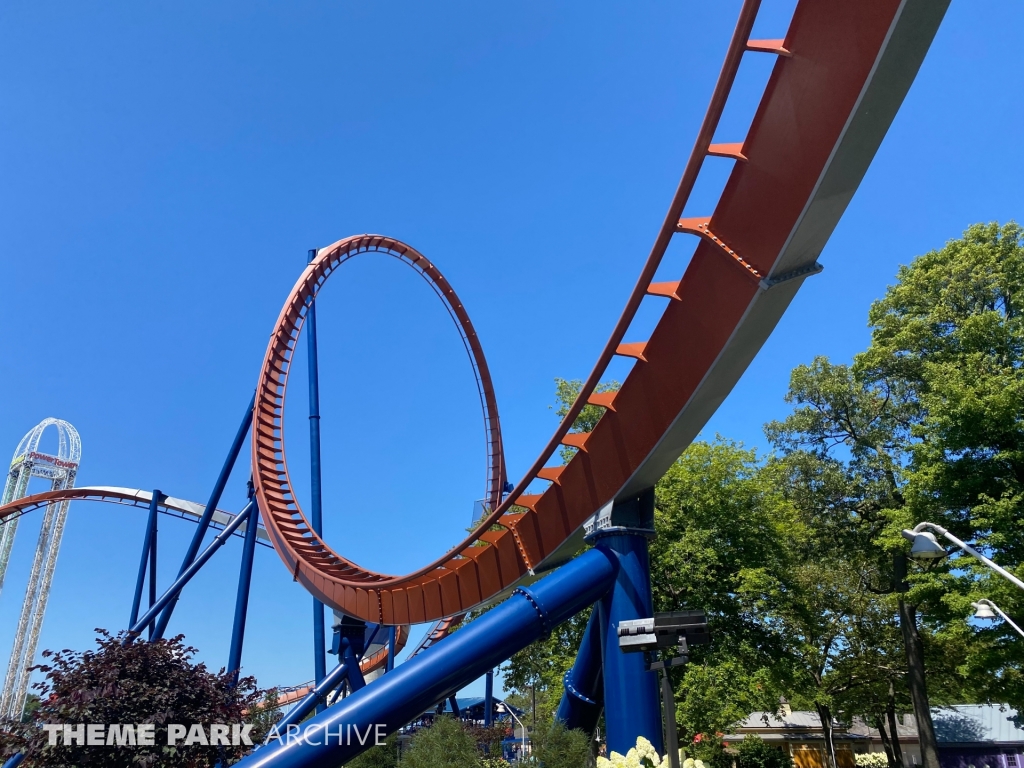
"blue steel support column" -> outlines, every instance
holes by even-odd
[[[344,660],[348,668],[347,677],[350,693],[353,693],[365,687],[366,683],[359,664],[358,656],[352,646],[351,641],[347,638],[342,638],[342,652]]]
[[[602,549],[614,554],[618,562],[616,580],[611,590],[601,601],[604,696],[608,750],[626,754],[640,736],[646,737],[660,754],[664,752],[658,678],[647,670],[643,653],[622,653],[618,644],[617,628],[620,621],[653,617],[648,550],[648,540],[653,534],[653,515],[654,493],[652,488],[631,499],[615,503],[608,524],[595,530],[587,539]]]
[[[149,509],[149,513],[140,562],[130,619],[129,626],[134,626],[138,619],[149,559],[155,536],[157,509],[162,496],[160,490],[154,490]],[[154,600],[151,596],[151,605]],[[152,586],[150,591],[152,596]]]
[[[489,727],[493,725],[493,670],[489,670],[485,676],[484,718],[484,726]]]
[[[246,521],[246,529],[240,568],[232,633],[227,670],[233,677],[235,684],[239,678],[242,652],[252,571],[259,518],[258,506],[255,501],[253,485],[249,482],[249,498],[252,505]]]
[[[189,567],[175,581],[156,602],[152,608],[134,624],[129,629],[129,634],[137,634],[158,618],[159,613],[163,610],[180,595],[181,590],[231,536],[245,520],[254,503],[250,503],[231,521]]]
[[[157,599],[157,564],[158,542],[158,516],[156,513],[155,505],[150,505],[154,507],[151,511],[151,518],[152,533],[149,551],[149,561],[148,606],[151,610]],[[154,625],[151,624],[149,630],[149,640],[152,641],[154,634]],[[159,495],[159,491],[155,491],[153,495]]]
[[[599,603],[592,611],[573,666],[563,677],[564,691],[555,717],[570,729],[578,729],[592,734],[596,727],[603,707],[602,644],[602,633],[606,624],[601,615],[602,610]]]
[[[397,628],[394,626],[390,626],[388,634],[388,651],[385,668],[385,673],[390,672],[394,669],[395,661],[395,650],[397,638]]]
[[[250,428],[255,404],[255,392],[254,392],[214,487],[193,536],[179,571],[179,578],[186,572],[198,555],[212,518]],[[157,622],[154,637],[158,639],[162,637],[176,604],[177,596],[166,607]]]
[[[316,535],[322,535],[322,510],[320,422],[318,380],[318,364],[315,299],[310,299],[305,321],[307,340],[309,402],[310,465],[311,477],[310,487],[311,495],[311,507],[310,524]],[[313,598],[313,639],[315,680],[318,684],[326,674],[326,647],[324,609],[324,604]],[[317,249],[309,249],[307,261],[311,262],[316,258]],[[322,702],[317,704],[317,713],[322,712],[325,706]]]

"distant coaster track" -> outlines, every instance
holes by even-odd
[[[24,497],[0,509],[0,520],[7,521],[44,507],[56,501],[96,501],[148,509],[152,499],[152,492],[138,489],[108,486],[83,486],[65,490],[44,492]],[[198,503],[169,496],[162,496],[158,501],[157,507],[159,512],[166,515],[195,522],[201,518],[206,507]],[[235,518],[232,513],[217,509],[213,514],[210,525],[213,530],[222,530]],[[257,532],[257,544],[267,547],[273,547],[264,526],[259,526]],[[243,524],[233,535],[240,538],[244,537],[245,528]]]
[[[60,501],[97,501],[139,508],[148,508],[152,500],[152,492],[138,489],[104,486],[85,486],[58,491],[44,492],[25,497],[0,508],[0,521],[8,521]],[[202,517],[205,507],[195,502],[168,496],[161,496],[157,504],[158,511],[163,514],[194,522]],[[360,670],[364,675],[385,666],[389,650],[386,645],[360,659]],[[312,686],[302,685],[282,689],[278,699],[281,707],[300,699],[309,692]],[[234,514],[218,509],[213,514],[210,525],[213,530],[223,530],[234,518]],[[403,650],[409,639],[409,627],[399,626],[396,633],[395,654]],[[258,526],[256,535],[258,544],[269,548],[273,546],[264,526]],[[231,535],[241,538],[245,536],[245,523]]]

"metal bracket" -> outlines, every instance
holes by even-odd
[[[646,667],[647,671],[659,671],[683,665],[689,662],[689,657],[685,655],[679,657],[675,657],[670,660],[656,660],[658,661],[647,660]]]
[[[766,291],[775,286],[788,281],[807,277],[818,274],[823,270],[823,266],[816,261],[811,264],[778,276],[762,278],[759,283],[761,289]]]
[[[676,226],[676,231],[696,235],[716,247],[717,252],[725,256],[733,263],[743,269],[747,277],[758,283],[763,282],[763,276],[747,261],[712,232],[709,227],[710,219],[702,217],[680,219]]]
[[[649,538],[654,536],[654,495],[652,487],[633,497],[609,501],[595,513],[584,521],[584,538],[588,541],[604,533],[632,532]]]
[[[614,503],[614,500],[612,500],[584,521],[584,537],[588,538],[593,535],[595,531],[605,529],[611,527],[611,514]]]

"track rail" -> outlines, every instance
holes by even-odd
[[[430,627],[416,647],[411,650],[409,658],[417,655],[428,648],[438,643],[453,632],[465,618],[465,614],[458,614],[451,617],[446,617],[437,621]]]
[[[103,502],[136,507],[149,508],[153,492],[128,488],[100,486],[86,486],[57,491],[44,492],[27,496],[0,507],[0,522],[16,518],[54,502],[79,500]],[[158,505],[158,510],[164,514],[195,522],[201,517],[205,509],[204,505],[166,495]],[[215,530],[223,530],[235,516],[231,513],[218,509],[214,513],[210,526]],[[272,546],[270,538],[262,524],[257,531],[257,543],[266,546]],[[233,535],[244,538],[246,524],[243,523]]]
[[[275,548],[297,580],[324,603],[366,620],[388,624],[416,623],[464,612],[558,560],[585,519],[608,503],[651,486],[682,452],[735,384],[779,320],[804,278],[819,271],[817,258],[861,180],[918,69],[947,6],[946,0],[874,0],[870,4],[831,0],[800,1],[784,40],[750,40],[760,0],[745,0],[698,138],[663,224],[624,309],[579,396],[530,469],[508,497],[460,545],[422,569],[401,577],[373,572],[338,554],[313,532],[291,491],[282,437],[282,411],[290,361],[307,304],[340,258],[353,251],[381,249],[426,262],[412,247],[378,234],[349,237],[322,250],[294,287],[275,326],[259,380],[252,438],[256,489]],[[745,141],[738,144],[711,143],[745,52],[778,57]],[[686,202],[707,156],[729,157],[735,165],[712,216],[682,219]],[[698,236],[697,246],[680,281],[653,282],[669,243],[680,234]],[[625,342],[637,309],[650,295],[668,303],[649,340]],[[596,386],[615,355],[637,361],[617,393],[595,393]],[[607,409],[591,434],[571,433],[576,417],[588,402]],[[579,449],[565,466],[546,466],[561,444]],[[537,479],[551,482],[540,494],[527,492]]]
[[[282,707],[289,705],[301,700],[313,690],[314,680],[299,685],[278,689],[278,705]],[[387,660],[388,647],[385,645],[372,654],[363,658],[360,662],[360,670],[365,675],[384,666]],[[397,628],[395,650],[396,655],[403,650],[408,641],[410,631],[408,625],[402,625]]]

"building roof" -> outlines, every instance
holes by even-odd
[[[1006,744],[1024,744],[1024,729],[1018,725],[1019,717],[1017,711],[1007,705],[990,704],[986,705],[956,705],[931,708],[937,742],[942,745],[995,743]],[[734,739],[747,733],[755,733],[768,741],[822,738],[819,716],[815,711],[792,711],[780,715],[764,712],[752,712],[728,738]],[[856,717],[848,729],[834,721],[835,736],[840,739],[880,739],[878,731]],[[900,740],[917,741],[917,730],[913,715],[907,715],[897,721],[897,730]]]
[[[958,705],[933,709],[932,714],[937,740],[940,744],[991,743],[1024,743],[1024,729],[1018,726],[1018,712],[1006,705],[990,704],[986,705]]]
[[[752,713],[729,734],[725,738],[727,742],[736,740],[752,732],[767,741],[787,741],[792,740],[803,741],[823,739],[821,724],[817,711],[787,711],[780,714],[760,711]],[[869,738],[861,733],[847,731],[845,726],[833,719],[833,730],[834,738],[845,741]]]
[[[908,714],[896,719],[897,736],[902,741],[917,741],[917,731],[916,722],[912,714]],[[881,738],[878,730],[859,717],[854,717],[849,729],[851,733],[877,740]],[[886,728],[888,732],[888,722]]]
[[[780,715],[773,713],[760,711],[752,713],[739,725],[737,729],[775,730],[820,729],[821,725],[818,713],[813,711],[793,711],[784,713]]]

